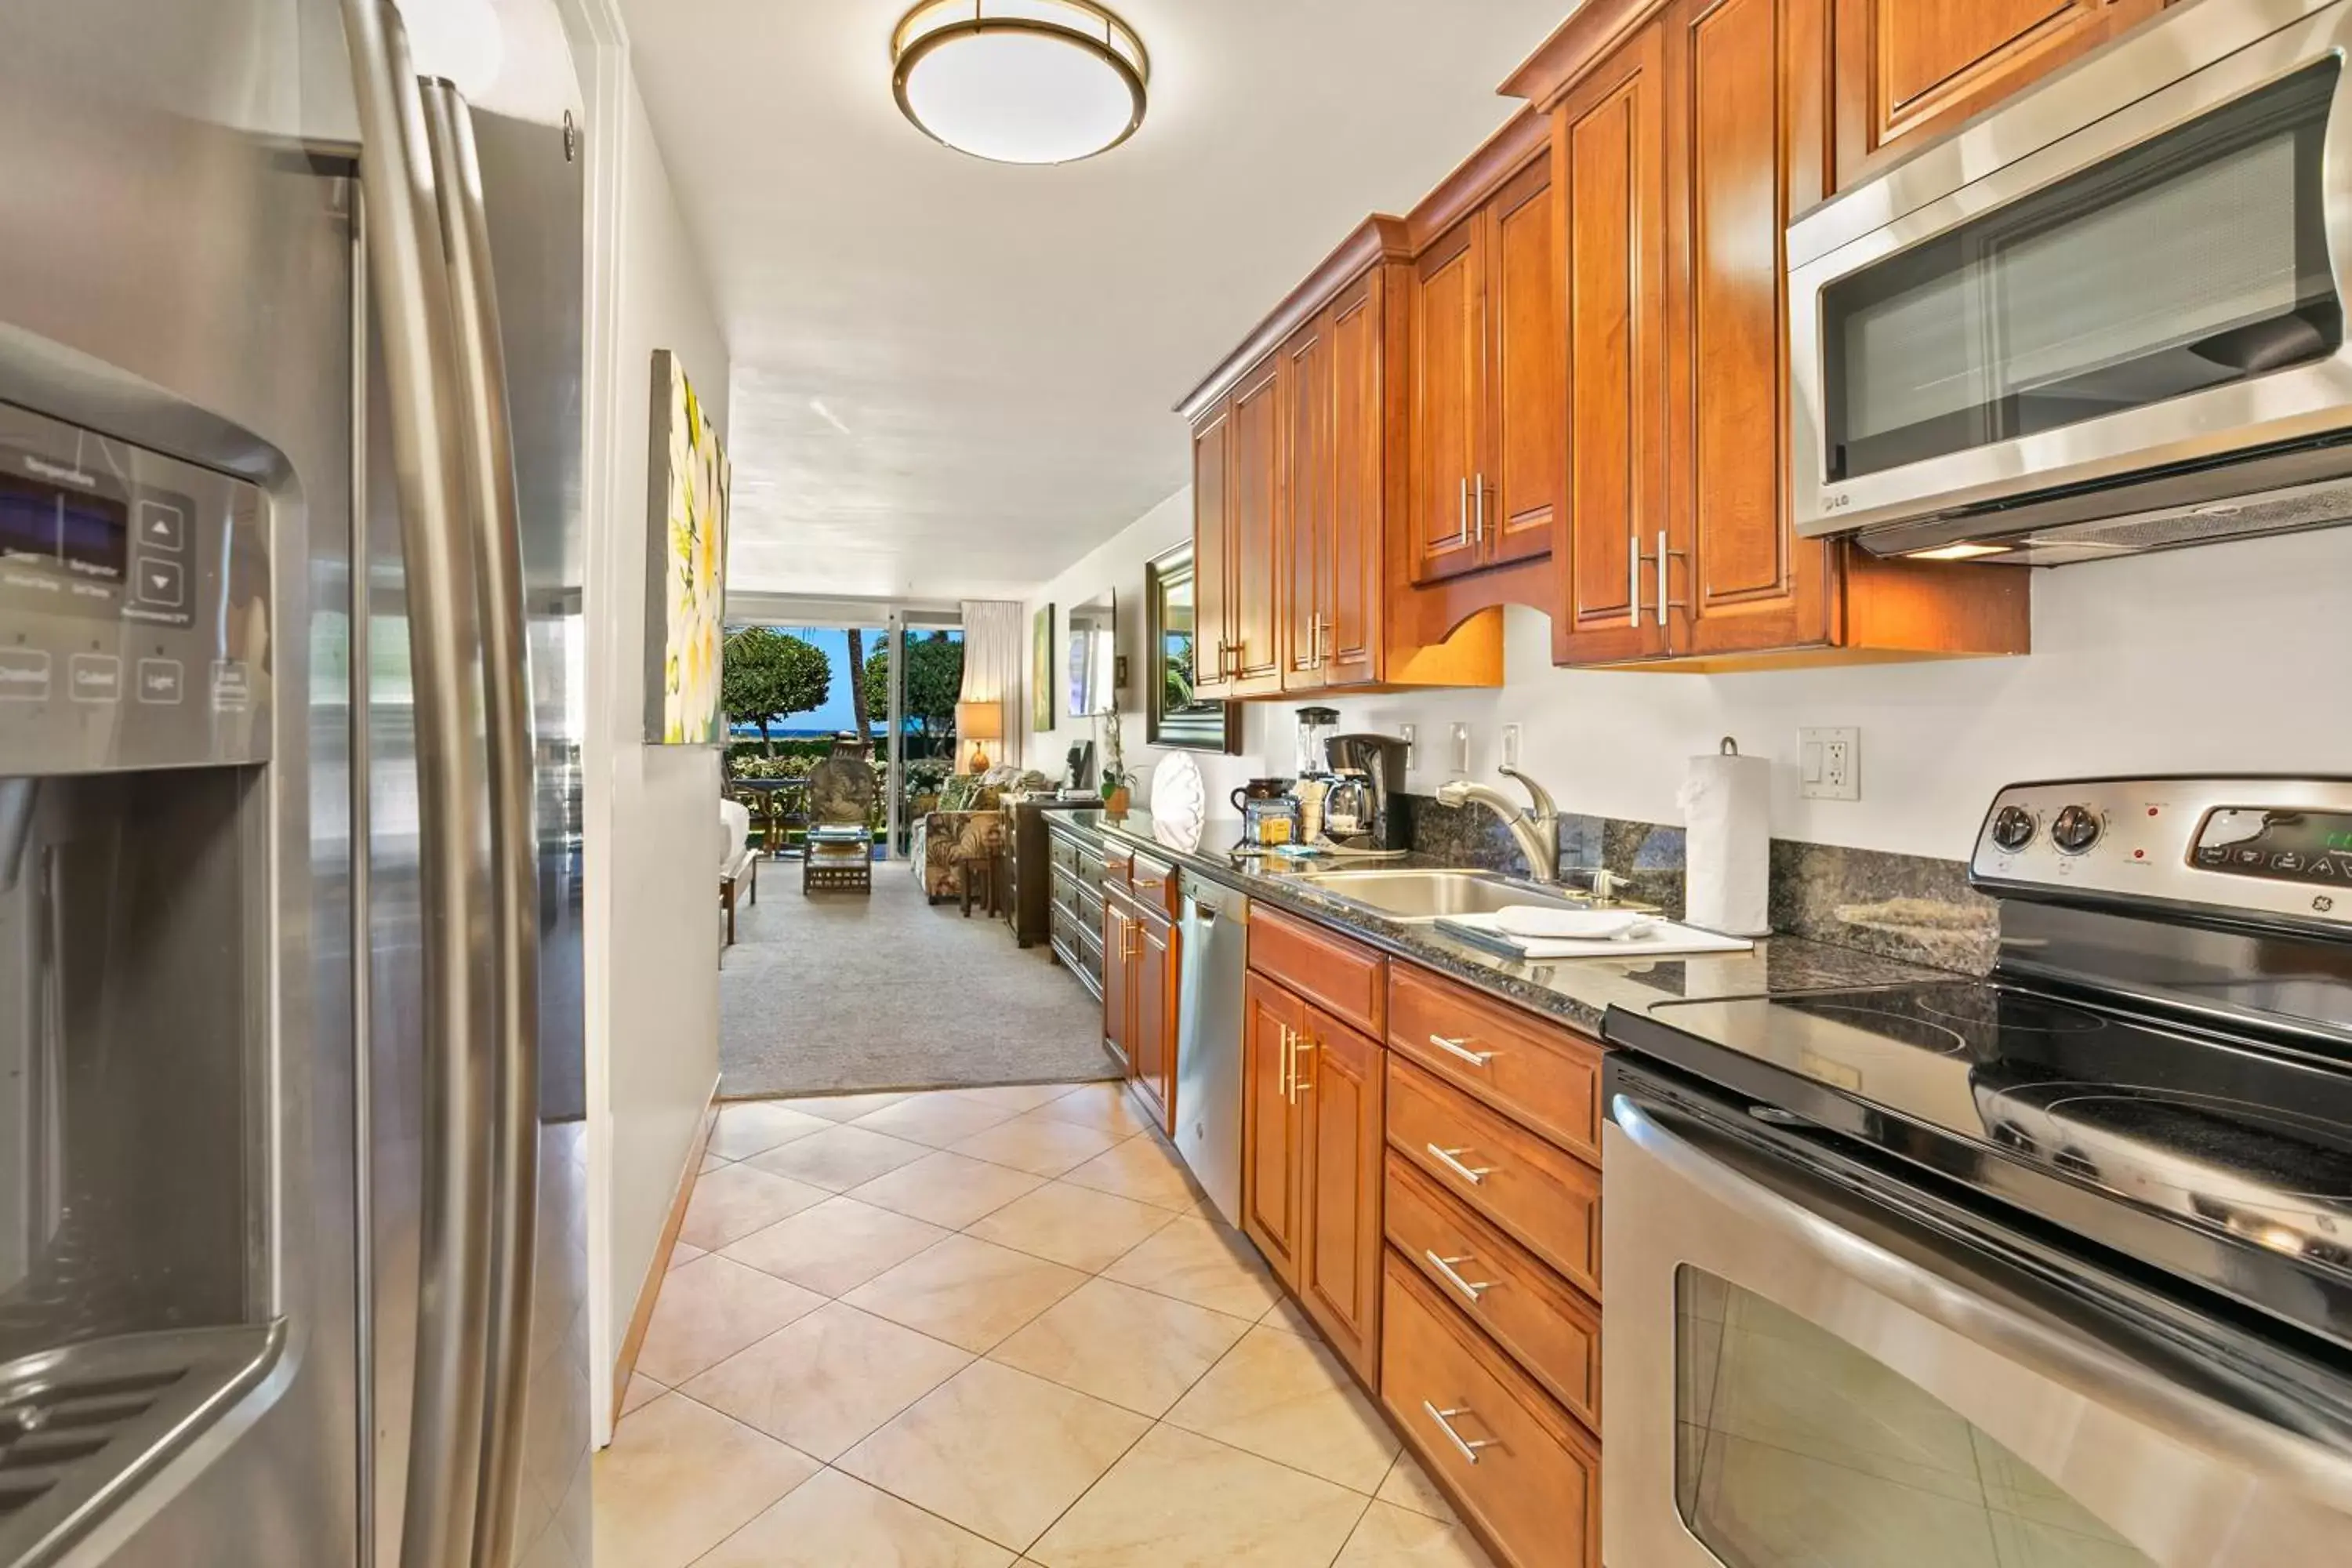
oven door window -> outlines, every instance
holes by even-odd
[[[2115,414],[2324,358],[2343,343],[2343,311],[2327,256],[2322,156],[2328,112],[2341,67],[2333,57],[2092,167],[1828,285],[1822,296],[1827,405],[1826,478],[1833,483]]]
[[[2151,1563],[2045,1478],[1933,1396],[1854,1346],[1754,1293],[1686,1264],[1676,1276],[1676,1502],[1685,1526],[1727,1568],[1882,1568],[1892,1563],[1927,1568],[2141,1568]]]

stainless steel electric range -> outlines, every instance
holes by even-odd
[[[2001,791],[1978,835],[1970,879],[2000,901],[2001,953],[1990,978],[1613,1009],[1607,1074],[1604,1559],[1615,1568],[1875,1568],[1895,1562],[1968,1568],[2249,1568],[2352,1562],[2352,779],[2170,778],[2032,784]]]

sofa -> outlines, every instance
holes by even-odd
[[[938,808],[918,817],[912,826],[908,858],[929,900],[935,904],[963,893],[963,867],[968,861],[990,859],[1002,851],[1009,839],[1009,814],[1003,807],[1004,795],[1016,789],[1044,786],[1044,776],[1003,764],[979,775],[954,774],[942,783]]]

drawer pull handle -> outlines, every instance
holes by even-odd
[[[1466,1146],[1449,1150],[1432,1143],[1425,1144],[1426,1152],[1454,1173],[1475,1185],[1483,1184],[1486,1177],[1494,1173],[1494,1167],[1472,1167],[1464,1163],[1457,1156],[1470,1152]]]
[[[1476,1068],[1484,1068],[1489,1064],[1496,1053],[1492,1051],[1478,1051],[1468,1048],[1468,1037],[1453,1038],[1433,1033],[1428,1037],[1431,1045]]]
[[[1467,1462],[1473,1465],[1479,1463],[1479,1450],[1499,1445],[1495,1439],[1465,1439],[1452,1424],[1452,1418],[1475,1414],[1467,1407],[1439,1408],[1426,1399],[1422,1405]]]
[[[1470,1254],[1448,1258],[1439,1256],[1432,1249],[1424,1249],[1424,1258],[1445,1279],[1459,1290],[1475,1307],[1485,1292],[1494,1288],[1495,1281],[1473,1282],[1464,1278],[1455,1268],[1455,1265],[1475,1262]]]

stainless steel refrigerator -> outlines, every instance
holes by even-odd
[[[543,1566],[589,1561],[589,1394],[580,949],[581,125],[489,114],[409,70],[395,14],[371,0],[25,0],[0,10],[0,1564]]]

